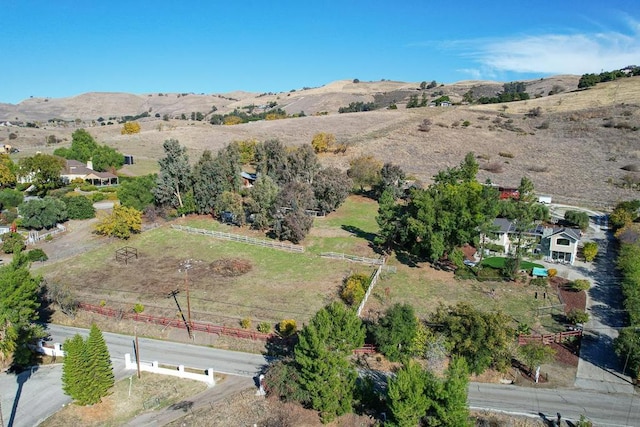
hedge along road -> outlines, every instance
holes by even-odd
[[[543,415],[549,419],[555,418],[557,413],[561,413],[563,418],[576,421],[582,413],[599,426],[640,426],[640,403],[635,394],[607,393],[569,389],[549,389],[493,384],[472,383],[469,387],[468,404],[475,409],[484,409],[537,417]],[[178,364],[201,369],[212,368],[214,371],[254,378],[268,361],[263,355],[227,351],[206,347],[140,338],[141,359],[147,361],[157,360],[161,363]],[[53,367],[41,367],[23,383],[17,407],[19,417],[15,417],[14,427],[33,425],[58,409],[70,400],[62,393],[60,377],[61,365]],[[118,379],[131,374],[123,370],[125,353],[133,353],[133,336],[104,333]],[[0,375],[0,391],[2,395],[2,411],[4,420],[9,420],[19,385],[16,375]],[[87,337],[89,330],[53,325],[48,326],[53,342],[61,342],[77,333]]]

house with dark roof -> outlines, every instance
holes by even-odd
[[[543,254],[545,261],[566,263],[573,264],[576,258],[581,235],[580,230],[572,228],[560,227],[548,227],[541,225],[537,225],[533,228],[523,233],[525,238],[525,247],[531,252]],[[481,235],[481,239],[485,239],[485,243],[501,247],[503,254],[509,254],[515,252],[516,227],[513,222],[505,218],[496,218],[493,223],[494,231],[486,236]]]
[[[110,172],[100,172],[93,170],[92,161],[88,160],[86,164],[76,160],[66,160],[65,165],[62,170],[60,176],[66,185],[76,179],[81,179],[84,181],[96,186],[103,186],[118,185],[118,177]]]

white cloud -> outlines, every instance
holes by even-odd
[[[460,48],[476,62],[480,64],[480,70],[489,69],[495,73],[506,72],[563,74],[597,73],[603,70],[609,70],[640,63],[640,23],[628,19],[627,24],[630,30],[630,35],[619,32],[609,32],[574,34],[563,34],[529,35],[499,39],[466,41],[450,43],[449,48]]]

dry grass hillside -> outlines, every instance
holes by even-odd
[[[106,117],[151,110],[151,117],[141,120],[142,132],[136,135],[120,135],[120,125],[90,127],[90,122],[82,123],[98,141],[115,147],[124,153],[134,155],[137,164],[126,169],[124,173],[139,174],[155,171],[157,159],[163,155],[161,144],[166,139],[175,138],[188,148],[191,159],[195,161],[205,149],[215,151],[234,140],[256,139],[260,141],[276,138],[289,145],[308,144],[316,132],[330,132],[349,147],[344,155],[323,155],[322,162],[347,169],[350,160],[359,155],[373,155],[381,161],[399,164],[412,176],[426,183],[439,170],[459,164],[466,152],[473,151],[481,164],[480,181],[490,179],[499,185],[516,186],[524,174],[532,179],[538,192],[553,195],[555,200],[587,206],[610,206],[620,200],[640,197],[637,190],[626,188],[640,179],[640,77],[627,78],[600,84],[588,90],[575,91],[578,76],[559,76],[527,82],[527,89],[533,99],[513,103],[406,109],[404,105],[410,93],[418,93],[419,84],[387,81],[367,82],[337,81],[322,87],[275,94],[253,94],[238,92],[223,95],[167,94],[138,95],[118,94],[87,94],[72,98],[56,100],[30,99],[16,106],[0,105],[0,121],[10,117],[9,107],[18,109],[24,120],[43,120],[55,117]],[[205,122],[182,120],[165,121],[153,117],[156,113],[173,115],[182,112],[209,111],[214,104],[220,113],[249,105],[262,105],[274,101],[291,113],[306,111],[308,117],[256,122],[232,126],[213,126]],[[19,157],[33,154],[37,151],[52,152],[55,147],[68,145],[75,125],[71,123],[65,128],[48,126],[45,122],[40,128],[0,128],[0,143],[9,143],[10,132],[17,135],[10,143],[20,148]],[[457,102],[469,90],[490,96],[501,90],[500,83],[469,81],[426,90],[429,97],[441,91]],[[338,114],[337,109],[354,101],[370,102],[382,94],[388,98],[398,95],[397,110],[380,110],[358,113]],[[54,135],[62,141],[54,147],[45,143],[47,135]],[[426,118],[432,122],[427,133],[417,129]],[[328,111],[327,115],[309,115],[315,111]]]

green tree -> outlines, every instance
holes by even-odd
[[[579,227],[583,232],[587,229],[589,225],[589,217],[587,213],[582,211],[567,210],[564,215],[564,219],[568,222]]]
[[[2,248],[3,252],[8,254],[16,252],[17,250],[21,251],[26,247],[25,243],[25,239],[20,233],[14,232],[9,232],[1,235],[2,241]]]
[[[99,403],[103,397],[107,396],[114,383],[114,376],[109,353],[101,331],[93,323],[88,337],[85,341],[78,333],[72,338],[66,340],[64,344],[65,356],[63,364],[62,380],[64,392],[75,400],[77,404],[84,406]]]
[[[176,139],[168,139],[163,144],[165,157],[159,160],[160,171],[156,181],[156,186],[153,191],[157,203],[171,206],[176,208],[183,207],[183,195],[190,187],[190,167],[186,147],[182,147]]]
[[[518,348],[518,355],[523,362],[529,369],[530,375],[536,367],[542,364],[547,363],[553,360],[555,355],[555,350],[551,347],[542,343],[541,341],[531,341],[519,347]]]
[[[470,426],[467,400],[468,388],[468,377],[469,373],[467,364],[464,358],[460,357],[453,357],[447,369],[444,380],[439,380],[432,376],[428,376],[425,389],[425,393],[430,399],[430,407],[427,411],[427,421],[428,425],[448,427],[455,427]]]
[[[253,216],[253,220],[252,227],[261,230],[270,227],[272,223],[274,210],[279,191],[279,189],[271,177],[267,176],[260,176],[255,182],[253,187],[249,191],[250,200],[248,200],[249,211]]]
[[[640,329],[634,326],[629,326],[620,330],[619,335],[614,342],[614,348],[616,353],[620,358],[621,360],[625,360],[625,367],[630,369],[633,376],[636,379],[640,377]]]
[[[155,199],[152,192],[155,186],[156,177],[153,175],[145,175],[147,176],[120,178],[120,184],[117,189],[117,195],[121,205],[124,206],[134,208],[140,211],[144,211],[148,206],[153,205]]]
[[[19,251],[14,254],[12,262],[0,268],[0,366],[6,367],[10,363],[19,366],[27,365],[31,356],[31,351],[27,348],[26,344],[37,338],[45,336],[42,328],[34,323],[38,319],[39,297],[39,286],[42,280],[39,276],[32,276],[29,270],[29,263],[26,255]]]
[[[357,375],[355,369],[347,359],[355,348],[362,346],[364,342],[364,329],[361,321],[353,310],[347,307],[342,302],[334,302],[317,312],[307,326],[300,331],[299,340],[294,349],[295,362],[298,367],[300,386],[305,395],[305,399],[312,408],[319,411],[323,422],[330,422],[337,416],[349,412],[351,408]]]
[[[8,209],[14,207],[18,207],[23,202],[24,198],[23,193],[17,190],[6,188],[0,191],[0,204],[3,209]]]
[[[609,222],[616,230],[623,227],[628,224],[633,222],[638,216],[638,209],[640,209],[640,200],[633,200],[631,201],[626,201],[618,203],[614,208],[612,212],[609,217]]]
[[[8,154],[0,154],[0,186],[5,187],[14,186],[16,183],[16,174],[18,170],[17,165],[13,161]]]
[[[66,221],[69,217],[66,204],[62,200],[46,196],[42,199],[34,199],[23,203],[19,208],[20,213],[22,216],[22,224],[25,228],[40,229],[49,229],[55,226],[59,223]]]
[[[40,153],[34,156],[24,158],[20,160],[20,175],[25,178],[36,187],[36,191],[38,195],[42,196],[46,194],[48,190],[62,187],[63,183],[60,177],[61,171],[65,164],[64,159],[58,157]]]
[[[390,163],[385,163],[380,172],[380,181],[375,187],[376,197],[380,198],[384,191],[390,190],[395,200],[401,197],[403,192],[403,188],[406,177],[404,172],[400,166]]]
[[[122,167],[124,163],[124,156],[116,150],[106,145],[100,145],[93,152],[92,159],[93,169],[97,171],[114,171]]]
[[[388,405],[391,416],[391,421],[390,425],[395,425],[401,427],[414,427],[419,425],[421,419],[426,413],[429,407],[430,401],[425,392],[425,374],[420,365],[413,361],[408,361],[404,366],[397,371],[395,376],[389,378],[387,398]]]
[[[71,397],[75,400],[80,400],[88,381],[86,377],[87,373],[88,360],[85,353],[85,344],[83,339],[78,333],[76,335],[66,340],[63,345],[65,356],[63,361],[62,376],[62,387],[65,394]]]
[[[123,239],[128,239],[132,233],[140,233],[142,223],[141,216],[141,212],[133,208],[122,206],[115,206],[111,214],[104,218],[96,227],[96,233],[111,237],[115,237]]]
[[[241,175],[240,147],[238,142],[235,142],[218,151],[214,158],[209,151],[205,151],[194,168],[192,176],[193,190],[197,213],[209,214],[214,210],[217,202],[221,195],[226,192],[237,193],[241,186]]]
[[[386,311],[384,316],[379,320],[378,324],[374,326],[372,330],[375,342],[379,349],[390,361],[399,361],[403,355],[408,355],[417,332],[418,322],[413,307],[407,304],[401,304],[397,303]]]
[[[321,167],[317,156],[313,149],[308,145],[303,145],[290,151],[287,158],[288,170],[287,182],[293,181],[305,183],[312,185]]]
[[[288,182],[289,174],[288,169],[288,156],[286,148],[278,139],[270,140],[257,144],[255,157],[256,165],[256,172],[261,175],[271,177],[278,186]]]
[[[245,222],[245,215],[243,205],[242,196],[236,193],[224,191],[217,200],[215,208],[218,218],[223,214],[230,214],[233,218],[233,223],[237,225],[243,225]]]
[[[598,246],[597,242],[585,242],[583,246],[583,255],[585,259],[585,261],[590,262],[594,260],[598,253]]]
[[[95,323],[91,326],[89,335],[85,344],[85,354],[88,360],[86,375],[91,378],[90,384],[92,403],[98,403],[102,397],[108,395],[109,391],[114,385],[114,377],[112,365],[108,349],[102,333]]]
[[[514,332],[510,326],[510,318],[502,312],[481,312],[465,302],[456,305],[446,307],[442,305],[431,315],[429,322],[435,325],[433,328],[447,337],[452,354],[464,357],[467,361],[470,371],[476,374],[480,374],[490,367],[502,371],[510,365],[510,352],[509,347],[513,340]]]
[[[85,219],[94,218],[96,213],[95,209],[91,200],[86,197],[82,196],[77,196],[73,197],[65,197],[64,202],[66,205],[69,219]]]
[[[316,175],[312,185],[313,190],[317,205],[317,209],[326,213],[335,211],[346,199],[350,193],[353,183],[346,173],[334,167],[329,167],[320,170]]]
[[[359,187],[360,191],[363,192],[365,187],[374,187],[380,180],[380,174],[381,166],[380,162],[373,157],[364,155],[355,159],[350,162],[350,167],[347,172],[348,176],[352,179],[355,186]]]
[[[575,324],[583,324],[589,321],[589,314],[586,312],[582,310],[577,309],[573,308],[567,315],[567,319],[570,323]]]
[[[401,205],[397,204],[392,190],[385,190],[380,197],[378,203],[378,214],[376,217],[376,221],[379,227],[378,236],[376,236],[375,242],[380,245],[385,246],[388,250],[396,243],[402,224],[402,218],[403,214]]]

